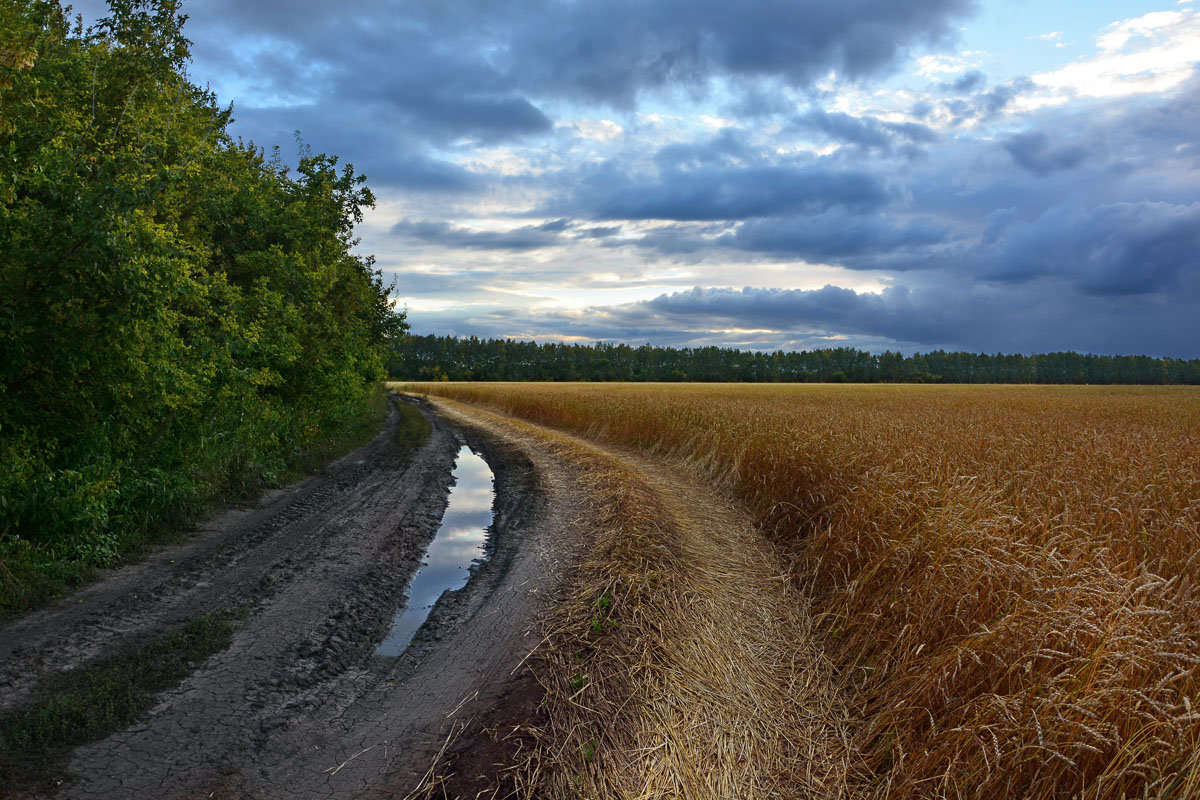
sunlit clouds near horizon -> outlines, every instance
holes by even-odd
[[[751,4],[697,0],[441,0],[427,2],[280,0],[184,0],[194,79],[235,107],[235,134],[294,154],[294,130],[316,151],[335,153],[365,174],[379,201],[360,229],[361,250],[375,254],[415,332],[531,339],[799,349],[848,345],[873,350],[1076,351],[1186,357],[1200,356],[1200,16],[1196,2],[1034,2],[765,0]],[[77,7],[90,20],[100,13],[91,1]]]

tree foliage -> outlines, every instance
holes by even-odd
[[[86,31],[54,0],[6,0],[0,12],[0,577],[3,602],[18,603],[46,576],[71,579],[92,566],[109,565],[155,530],[195,512],[207,498],[271,479],[305,453],[360,422],[382,376],[385,347],[406,328],[403,316],[393,312],[373,261],[354,254],[353,228],[374,198],[351,166],[339,167],[337,158],[303,150],[295,171],[227,133],[232,113],[186,77],[188,46],[177,2],[170,0],[110,0],[110,16]]]
[[[1092,384],[1200,384],[1200,361],[1140,356],[1089,355],[1067,352],[1032,355],[992,355],[938,350],[906,357],[897,351],[878,354],[852,348],[834,348],[795,352],[758,352],[716,347],[678,348],[602,343],[592,345],[548,343],[426,335],[405,337],[394,342],[388,369],[394,378],[413,380],[681,381],[716,382],[896,382]]]

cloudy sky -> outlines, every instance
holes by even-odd
[[[799,349],[850,345],[874,350],[1079,351],[1197,357],[1200,337],[1200,4],[1190,0],[837,0],[184,0],[193,47],[192,77],[235,107],[235,134],[292,154],[296,129],[315,150],[339,154],[366,174],[379,202],[361,229],[362,251],[376,254],[416,332],[560,340]],[[94,18],[94,2],[76,6]]]

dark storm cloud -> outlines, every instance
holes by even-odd
[[[977,70],[972,70],[965,73],[956,80],[941,87],[944,92],[960,94],[966,94],[974,91],[982,86],[986,81],[986,76],[981,72]]]
[[[570,182],[576,187],[569,204],[583,217],[668,220],[677,222],[613,244],[634,245],[668,256],[720,257],[729,250],[865,270],[954,274],[989,284],[1010,284],[1055,275],[1088,294],[1105,295],[1156,293],[1170,287],[1190,267],[1189,255],[1196,247],[1194,155],[1191,123],[1200,124],[1195,85],[1175,97],[1103,110],[1046,112],[1026,119],[1029,129],[992,145],[962,138],[939,147],[937,161],[912,173],[899,188],[886,187],[880,179],[888,162],[834,156],[779,164],[767,150],[748,145],[743,134],[728,129],[708,139],[666,146],[651,156],[651,169],[630,173],[611,161]],[[879,144],[890,131],[877,121],[830,114],[809,117],[865,144]],[[1069,196],[1095,198],[1096,204],[1052,204]],[[1152,191],[1171,201],[1142,200]],[[1153,173],[1173,160],[1181,167]],[[694,224],[705,220],[724,224],[705,227]]]
[[[450,162],[417,154],[406,154],[391,159],[380,157],[371,159],[371,163],[379,165],[370,177],[375,183],[402,188],[429,191],[463,192],[478,188],[483,182],[480,177]]]
[[[736,99],[729,104],[728,113],[736,118],[743,119],[769,116],[778,114],[782,115],[795,110],[796,102],[787,97],[780,87],[771,82],[767,85],[759,85],[755,82],[745,82],[733,89]]]
[[[911,269],[930,258],[930,251],[953,240],[956,235],[950,227],[929,218],[919,217],[900,221],[883,214],[855,214],[836,209],[815,214],[751,219],[734,225],[685,223],[651,228],[638,237],[613,242],[612,246],[634,246],[668,256],[692,255],[722,260],[736,251],[739,261],[749,255],[784,260],[837,265],[853,269],[877,269],[880,257],[892,258],[897,269]]]
[[[857,333],[883,333],[891,338],[909,341],[937,341],[944,335],[942,321],[936,318],[912,319],[908,290],[890,289],[881,294],[859,293],[849,289],[828,285],[819,290],[791,290],[747,287],[740,290],[720,288],[701,288],[665,295],[631,306],[626,313],[633,315],[650,314],[670,320],[704,319],[713,324],[735,324],[741,327],[761,327],[784,331],[817,327]]]
[[[1200,203],[1189,206],[1144,203],[1103,205],[1087,210],[1055,209],[1030,223],[1020,220],[1014,212],[996,212],[982,240],[945,258],[941,276],[915,273],[908,286],[894,286],[876,294],[832,286],[816,290],[696,288],[629,305],[590,308],[585,312],[521,312],[477,315],[454,322],[450,313],[436,323],[445,330],[482,335],[537,335],[545,339],[567,337],[692,345],[731,342],[726,329],[759,329],[774,332],[758,336],[752,347],[853,345],[874,348],[903,346],[910,350],[942,347],[980,351],[1032,352],[1062,350],[1195,357],[1195,316],[1200,304]],[[697,240],[679,226],[652,232],[664,239],[694,247]],[[884,239],[921,228],[921,221],[888,229]],[[934,224],[916,246],[936,241],[940,232]],[[746,227],[766,229],[786,221],[766,220],[748,223]],[[840,243],[847,252],[861,249],[853,234]],[[818,245],[828,251],[838,245],[819,238]],[[748,229],[744,238],[763,233]]]
[[[631,304],[593,307],[579,312],[509,308],[413,315],[413,322],[424,330],[476,336],[531,336],[546,341],[568,338],[691,346],[730,343],[729,329],[761,329],[746,345],[762,349],[849,346],[880,350],[899,346],[907,350],[945,348],[987,352],[1046,352],[1060,350],[1195,358],[1194,330],[1195,310],[1200,299],[1200,276],[1191,275],[1177,294],[1165,299],[1137,296],[1120,300],[1081,294],[1054,280],[1043,280],[1003,292],[962,284],[921,284],[891,287],[878,294],[831,286],[815,290],[703,288],[698,287]]]
[[[840,139],[867,151],[861,158],[825,158],[802,163],[776,162],[733,132],[661,149],[642,172],[609,164],[578,179],[580,195],[591,193],[581,216],[605,211],[681,221],[648,231],[632,243],[665,257],[720,258],[723,252],[816,261],[904,276],[904,283],[876,295],[833,286],[818,290],[697,288],[642,303],[589,309],[586,313],[529,312],[520,315],[522,330],[548,337],[571,336],[632,342],[703,344],[735,341],[725,330],[768,329],[754,346],[892,346],[1033,352],[1060,350],[1195,357],[1200,297],[1200,211],[1196,179],[1200,165],[1200,79],[1171,95],[1044,110],[1021,118],[1022,131],[983,142],[967,136],[945,138],[928,161],[899,174],[875,128],[846,126]],[[798,184],[766,178],[808,169],[864,175],[880,190],[874,202],[814,208],[789,195],[774,197],[770,186]],[[961,99],[959,121],[993,119],[1032,84],[1020,80]],[[509,323],[481,315],[463,332],[513,332]],[[740,199],[761,182],[767,188],[756,205]],[[719,225],[688,224],[687,219],[720,219]],[[770,213],[765,208],[790,203],[796,208]],[[825,114],[830,130],[845,118]]]
[[[410,127],[430,133],[472,137],[486,143],[530,134],[545,133],[553,127],[550,119],[527,99],[518,95],[498,96],[460,93],[455,87],[441,87],[437,94],[430,93],[427,87],[421,87],[405,95],[399,91],[384,98],[383,102],[397,105],[407,111],[405,122]]]
[[[1033,90],[1035,86],[1029,78],[1019,78],[1004,84],[999,85],[986,92],[979,92],[967,98],[950,100],[945,103],[946,108],[954,118],[954,124],[958,125],[969,120],[987,121],[993,119],[1003,111],[1018,97]]]
[[[635,240],[629,243],[641,248],[652,250],[666,256],[689,256],[713,250],[714,244],[712,226],[696,225],[675,225],[651,229]],[[618,246],[627,242],[617,242]]]
[[[749,5],[717,0],[614,0],[599,2],[447,0],[443,2],[402,2],[398,0],[350,0],[335,5],[315,0],[210,0],[183,6],[192,16],[188,29],[203,69],[223,72],[279,98],[316,98],[337,117],[336,107],[362,103],[387,109],[415,135],[431,140],[462,135],[488,141],[546,132],[551,124],[541,106],[546,99],[559,98],[630,108],[645,90],[684,85],[703,91],[712,77],[767,78],[803,88],[832,70],[854,79],[887,70],[911,46],[948,40],[954,23],[973,9],[971,0],[923,0],[907,3],[861,0],[831,4],[818,0],[762,0]]]
[[[659,169],[670,170],[687,169],[717,165],[734,166],[749,164],[766,165],[770,163],[760,149],[747,142],[745,130],[727,127],[707,138],[664,145],[653,154],[653,162]]]
[[[236,38],[221,42],[209,58],[221,60],[222,51],[228,51],[227,71],[243,76],[252,75],[255,96],[279,96],[266,113],[283,114],[316,106],[334,123],[362,121],[377,126],[376,134],[388,139],[396,135],[439,143],[447,138],[469,137],[489,142],[548,132],[553,125],[546,115],[515,88],[514,83],[479,60],[479,53],[448,50],[428,32],[405,28],[389,34],[386,22],[376,31],[362,30],[350,18],[331,20],[331,41],[270,40],[256,48]]]
[[[752,3],[731,3],[726,0],[613,0],[603,3],[551,3],[527,24],[518,27],[509,41],[513,74],[533,91],[552,92],[622,106],[632,105],[641,90],[672,84],[701,84],[714,74],[747,77],[776,76],[792,86],[805,86],[832,70],[854,79],[888,68],[910,44],[943,41],[952,33],[950,23],[972,10],[973,4],[959,0],[925,0],[900,4],[886,0],[855,0],[834,4],[816,0],[762,0]]]
[[[553,233],[559,233],[565,231],[571,227],[573,223],[569,220],[564,218],[550,221],[536,227],[537,230]]]
[[[1020,132],[1010,130],[985,141],[968,135],[946,136],[925,162],[915,164],[898,187],[907,210],[943,219],[978,237],[998,209],[1012,209],[1016,219],[1035,220],[1052,208],[1086,209],[1106,204],[1154,201],[1184,207],[1200,199],[1200,141],[1194,133],[1200,129],[1200,78],[1168,96],[1132,97],[1042,110],[1020,116]],[[930,262],[928,269],[942,269],[942,265]]]
[[[668,220],[691,221],[735,220],[797,212],[818,212],[832,208],[843,208],[863,212],[881,207],[889,201],[889,194],[880,177],[865,171],[851,170],[816,163],[805,165],[761,165],[742,167],[707,165],[691,169],[665,168],[650,176],[626,175],[611,164],[590,174],[574,194],[573,204],[586,214],[597,220]]]
[[[1167,159],[1184,161],[1191,170],[1200,169],[1200,138],[1196,132],[1200,130],[1200,77],[1195,77],[1177,95],[1155,103],[1142,103],[1114,122],[1104,133],[1113,148],[1125,159],[1131,162],[1147,162],[1151,165]]]
[[[779,254],[816,263],[834,262],[849,266],[856,256],[917,250],[946,242],[952,234],[951,228],[930,219],[920,218],[900,223],[882,215],[856,216],[834,211],[816,215],[752,220],[741,224],[734,233],[719,237],[718,243],[744,251]]]
[[[879,216],[828,222],[818,217],[748,222],[720,242],[750,251],[785,253],[801,259],[834,263],[850,269],[895,272],[917,271],[940,276],[940,280],[1009,287],[1045,279],[1059,280],[1081,294],[1111,297],[1169,293],[1191,276],[1200,275],[1200,202],[1184,205],[1146,201],[1111,203],[1090,207],[1054,206],[1031,220],[1022,219],[1015,209],[999,209],[988,216],[980,236],[971,242],[949,227],[923,218],[898,226]]]
[[[337,5],[318,0],[184,0],[183,11],[191,16],[185,32],[193,41],[194,73],[201,83],[213,79],[222,89],[222,102],[237,102],[236,131],[263,144],[290,143],[291,131],[299,129],[316,149],[344,155],[375,183],[413,191],[468,192],[479,188],[480,179],[438,157],[449,149],[556,136],[548,105],[560,100],[632,108],[647,91],[684,87],[696,94],[707,92],[713,78],[733,78],[747,86],[807,88],[831,69],[853,79],[889,70],[910,47],[947,40],[973,5],[972,0],[922,0],[910,3],[862,0],[831,4],[818,0],[765,0],[747,5],[714,0],[613,0],[602,2],[563,2],[559,0],[347,0]],[[97,0],[84,0],[82,10],[90,20],[103,13]],[[720,213],[736,213],[744,201],[728,203]],[[782,108],[767,92],[759,100]]]
[[[1038,176],[1042,176],[1061,170],[1076,168],[1086,160],[1088,153],[1082,146],[1074,145],[1056,146],[1044,131],[1036,131],[1012,136],[1002,144],[1021,167]]]
[[[470,137],[486,141],[496,141],[545,132],[552,127],[551,120],[529,99],[520,93],[512,80],[499,73],[470,50],[452,50],[433,35],[405,29],[398,41],[378,41],[375,48],[342,54],[337,64],[345,68],[337,86],[336,102],[374,105],[394,113],[397,122],[409,129],[426,135]],[[371,74],[369,80],[362,80],[363,74]]]
[[[927,126],[911,122],[899,123],[884,122],[870,117],[858,117],[843,113],[832,113],[817,109],[797,117],[791,123],[790,130],[815,132],[823,135],[829,139],[857,146],[866,150],[874,149],[884,154],[890,154],[898,142],[916,144],[928,144],[937,141],[938,135]]]
[[[959,284],[891,287],[876,295],[833,286],[815,290],[697,288],[605,310],[611,334],[623,328],[673,327],[691,330],[726,327],[765,328],[790,336],[818,330],[927,348],[948,346],[978,351],[1037,352],[1064,350],[1194,357],[1195,348],[1192,323],[1196,301],[1200,294],[1200,276],[1192,275],[1181,296],[1164,301],[1130,297],[1122,303],[1074,292],[1059,282],[1044,281],[1004,293]]]
[[[1033,222],[1018,221],[1007,215],[995,215],[982,243],[964,256],[981,279],[1001,282],[1022,282],[1045,276],[1061,277],[1086,294],[1109,296],[1147,294],[1175,288],[1186,274],[1200,274],[1200,202],[1185,206],[1156,202],[1106,204],[1089,209],[1058,207],[1048,210]]]
[[[476,230],[440,221],[414,221],[404,220],[393,225],[391,229],[392,234],[446,247],[510,251],[525,251],[555,246],[562,243],[561,234],[570,224],[565,220],[559,220],[535,226],[526,226],[504,231]]]
[[[383,134],[373,130],[371,118],[358,109],[341,119],[335,119],[313,107],[274,109],[243,109],[235,106],[236,130],[242,137],[257,144],[280,143],[283,157],[289,161],[295,150],[294,137],[298,131],[304,143],[314,151],[339,154],[367,176],[372,187],[394,187],[412,191],[465,193],[486,188],[489,179],[451,162],[424,153],[420,142],[393,129]]]
[[[622,229],[619,225],[617,226],[595,226],[581,229],[577,231],[577,237],[585,239],[607,239],[621,233]]]

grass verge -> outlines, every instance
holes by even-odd
[[[234,624],[231,615],[211,613],[197,618],[141,647],[49,679],[39,688],[36,700],[0,719],[0,794],[35,789],[52,789],[67,780],[67,765],[72,749],[128,727],[138,716],[153,707],[156,694],[179,684],[199,663],[230,645]]]
[[[272,466],[252,460],[219,481],[208,481],[221,488],[199,494],[184,475],[167,476],[180,489],[178,497],[143,508],[134,517],[111,520],[112,534],[104,537],[111,542],[112,555],[97,557],[81,537],[64,534],[52,542],[39,545],[18,536],[9,535],[0,524],[0,624],[11,617],[45,605],[96,578],[100,571],[96,563],[111,567],[138,560],[152,545],[184,539],[190,524],[206,512],[224,505],[250,501],[267,488],[289,484],[320,471],[324,466],[365,444],[378,434],[387,415],[388,395],[382,388],[369,397],[361,416],[335,429],[312,437],[306,446],[294,449]]]
[[[369,397],[363,415],[339,429],[316,439],[311,445],[292,454],[285,469],[268,481],[251,482],[240,497],[233,496],[218,498],[219,501],[236,501],[256,497],[264,488],[291,483],[318,472],[329,463],[364,445],[380,432],[388,414],[389,393],[381,389]]]
[[[406,454],[414,451],[423,445],[432,432],[432,426],[420,411],[414,404],[400,400],[395,404],[400,415],[396,435],[396,443],[402,452]]]

